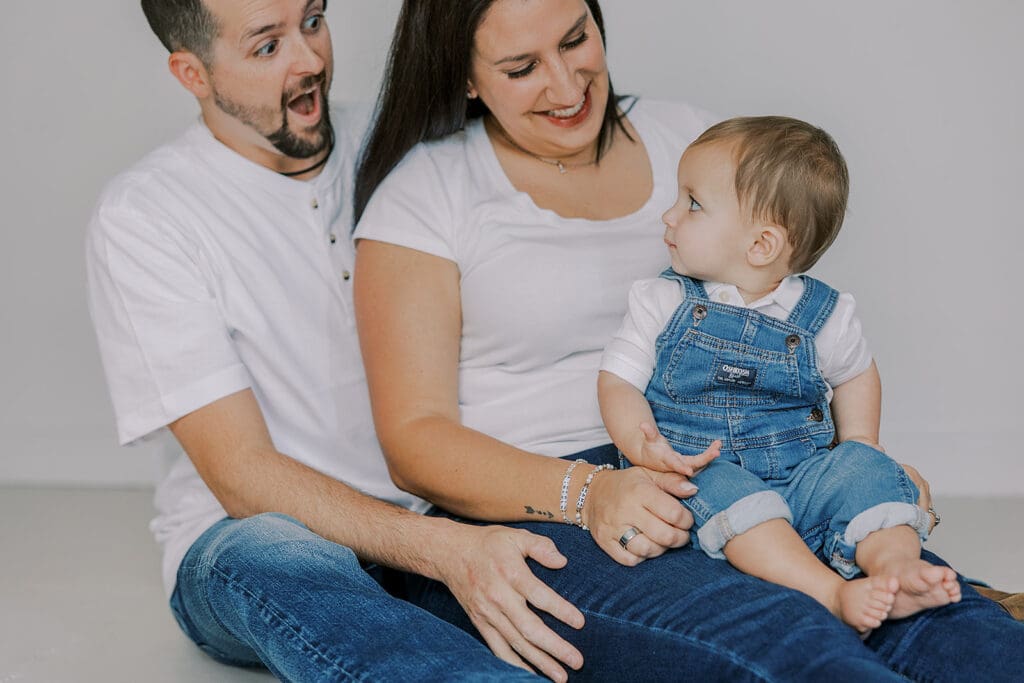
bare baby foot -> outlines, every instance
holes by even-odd
[[[894,576],[871,576],[866,578],[844,581],[837,590],[838,611],[837,615],[843,622],[863,634],[881,625],[882,621],[888,618],[893,607],[900,584]]]
[[[900,585],[889,618],[897,619],[909,616],[923,610],[957,602],[961,599],[960,588],[955,571],[947,567],[933,565],[923,560],[913,559],[893,569]]]

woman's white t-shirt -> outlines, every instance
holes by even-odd
[[[356,230],[355,239],[370,239],[411,248],[455,262],[460,274],[463,325],[459,367],[459,397],[462,422],[469,427],[526,450],[559,457],[610,442],[598,409],[596,382],[602,351],[622,322],[632,281],[657,274],[668,265],[661,216],[676,200],[676,166],[684,148],[712,122],[708,115],[687,105],[638,100],[627,115],[649,154],[654,179],[651,197],[637,212],[611,220],[569,219],[535,205],[530,196],[515,189],[501,167],[481,120],[474,120],[464,131],[439,141],[417,145],[377,189]]]

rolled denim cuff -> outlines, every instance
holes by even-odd
[[[929,523],[928,513],[912,503],[888,502],[871,507],[855,516],[850,522],[841,537],[837,534],[828,553],[831,565],[843,577],[849,579],[860,573],[860,569],[855,562],[856,545],[864,540],[869,534],[879,530],[907,524],[915,530],[922,542],[927,539]]]
[[[722,549],[733,538],[764,522],[774,519],[785,519],[792,524],[792,514],[788,505],[780,495],[773,491],[761,491],[744,497],[710,518],[697,532],[699,546],[708,556],[717,559],[725,559]]]

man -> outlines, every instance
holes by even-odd
[[[138,441],[168,427],[184,450],[157,489],[153,530],[164,549],[164,578],[174,613],[184,632],[213,657],[235,665],[265,665],[281,679],[474,680],[529,678],[526,662],[555,680],[565,680],[563,665],[581,667],[581,654],[542,623],[530,605],[579,629],[584,616],[530,573],[525,557],[555,569],[566,561],[547,539],[503,527],[470,526],[414,513],[427,505],[393,487],[374,435],[352,312],[351,177],[363,125],[351,111],[341,111],[333,126],[327,102],[333,64],[324,0],[142,0],[143,9],[155,33],[170,51],[169,70],[198,101],[202,116],[179,139],[155,151],[110,183],[100,200],[89,229],[87,252],[90,303],[122,443]],[[380,565],[440,579],[453,591],[500,660],[467,634],[384,592]]]

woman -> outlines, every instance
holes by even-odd
[[[406,0],[400,17],[377,120],[357,176],[357,314],[378,432],[397,485],[463,517],[521,527],[551,537],[570,563],[558,571],[532,565],[537,575],[585,613],[586,624],[578,633],[546,615],[544,622],[584,653],[583,675],[601,679],[885,680],[953,678],[967,665],[988,681],[1024,670],[1024,628],[967,587],[961,604],[880,627],[865,642],[806,596],[757,581],[684,546],[692,520],[676,500],[692,490],[683,478],[656,475],[639,468],[612,470],[597,467],[617,463],[597,409],[595,382],[600,351],[622,318],[629,282],[664,268],[660,215],[675,200],[675,163],[684,147],[711,121],[693,108],[617,100],[605,64],[602,20],[597,0]],[[550,677],[564,678],[564,671],[539,639],[508,637],[500,615],[466,614],[442,586],[421,582],[412,593],[422,606],[479,634],[503,659],[529,662]]]

